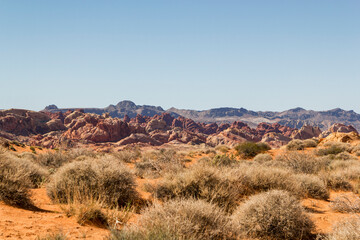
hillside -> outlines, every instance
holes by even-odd
[[[231,123],[235,121],[241,121],[246,123],[251,127],[256,127],[260,122],[272,123],[276,123],[293,128],[300,128],[305,125],[318,126],[321,130],[325,130],[335,123],[340,123],[353,126],[358,130],[360,130],[360,114],[353,111],[348,111],[338,108],[325,111],[318,111],[308,110],[301,108],[296,108],[280,112],[264,111],[253,111],[242,108],[217,108],[206,110],[194,110],[171,108],[165,111],[161,106],[141,105],[137,105],[130,101],[122,101],[115,105],[110,105],[104,108],[83,108],[85,113],[92,113],[99,114],[108,113],[112,117],[123,118],[126,114],[131,118],[136,117],[137,114],[152,117],[157,114],[159,115],[165,112],[169,113],[174,117],[182,116],[186,118],[189,118],[197,122],[211,123],[215,122],[220,123]],[[53,113],[58,112],[74,111],[76,108],[58,108],[54,105],[50,105],[43,110],[44,111]]]

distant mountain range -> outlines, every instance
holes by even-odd
[[[333,123],[341,123],[354,126],[358,130],[360,130],[360,115],[353,111],[348,111],[338,108],[326,111],[320,111],[306,110],[302,108],[296,108],[281,112],[263,111],[253,111],[242,108],[216,108],[202,111],[171,108],[165,111],[161,106],[141,105],[137,105],[131,101],[122,101],[115,105],[110,105],[104,108],[83,108],[85,113],[92,113],[99,114],[108,113],[113,117],[123,118],[127,114],[131,119],[138,114],[145,116],[152,116],[166,112],[170,113],[174,117],[182,116],[200,122],[213,123],[211,122],[223,123],[225,122],[230,123],[234,121],[241,121],[246,123],[255,128],[260,122],[275,123],[275,122],[294,128],[300,128],[304,125],[318,126],[323,130],[328,129]],[[58,108],[54,105],[49,105],[42,111],[55,112],[65,112],[69,110],[74,110],[77,108]]]

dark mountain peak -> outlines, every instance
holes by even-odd
[[[123,100],[125,101],[120,101],[116,106],[117,108],[130,109],[137,109],[137,105],[133,102],[128,100]]]
[[[58,110],[58,108],[55,104],[51,104],[51,105],[46,106],[44,110],[45,111],[54,110]]]
[[[303,108],[299,107],[291,109],[287,110],[290,112],[296,112],[307,111]]]

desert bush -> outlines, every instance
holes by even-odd
[[[311,138],[313,139],[309,139],[303,140],[304,143],[306,148],[316,148],[319,142],[317,139]]]
[[[356,240],[360,239],[360,218],[357,216],[353,216],[344,219],[334,225],[333,228],[332,232],[323,238],[321,239],[326,240]]]
[[[110,157],[106,158],[105,157],[100,159],[90,159],[82,161],[76,161],[62,166],[52,177],[50,182],[47,187],[47,192],[50,198],[61,203],[67,203],[75,201],[82,203],[91,200],[98,200],[104,203],[104,205],[111,207],[124,206],[127,204],[138,200],[138,195],[135,189],[135,183],[133,175],[128,169],[127,167]]]
[[[51,151],[45,152],[47,153],[39,154],[37,157],[36,162],[45,167],[52,169],[56,169],[62,166],[67,163],[71,162],[76,159],[81,160],[81,158],[85,159],[91,157],[96,157],[95,153],[89,150],[80,148],[75,148],[68,151],[61,150],[52,152]]]
[[[199,163],[194,165],[189,169],[179,172],[175,175],[171,174],[165,175],[152,190],[154,196],[160,199],[165,200],[177,198],[188,198],[203,199],[209,202],[212,202],[230,212],[237,204],[243,193],[243,188],[239,187],[240,182],[233,179],[236,176],[232,174],[231,169],[225,168],[219,169],[205,164]]]
[[[273,160],[276,162],[280,162],[284,164],[282,165],[288,168],[289,168],[298,173],[314,174],[319,172],[321,170],[325,169],[329,165],[331,161],[329,159],[325,158],[317,158],[311,154],[304,153],[298,152],[290,152],[286,154],[279,155]]]
[[[237,161],[231,156],[229,156],[225,154],[221,155],[215,155],[211,160],[211,164],[215,165],[216,166],[229,166],[237,164]]]
[[[46,175],[46,172],[38,166],[25,159],[21,159],[13,155],[7,154],[0,154],[0,201],[2,201],[6,204],[23,208],[34,209],[33,203],[30,199],[30,188],[36,187],[40,185]]]
[[[348,151],[346,152],[351,152],[352,148],[350,144],[338,142],[328,142],[323,145],[324,148],[321,148],[316,151],[316,155],[320,156],[331,155],[336,155],[343,152]]]
[[[170,174],[171,173],[173,174],[184,169],[184,160],[182,157],[178,156],[176,152],[171,150],[160,150],[160,151],[148,153],[143,155],[140,161],[135,163],[135,174],[140,177],[157,178],[165,174],[166,173]]]
[[[321,173],[320,176],[323,180],[328,188],[334,190],[352,191],[353,189],[353,187],[346,177],[341,174],[330,172],[331,173],[326,172],[325,173]]]
[[[104,228],[108,227],[108,219],[106,215],[102,210],[100,206],[95,204],[91,204],[89,205],[81,205],[78,210],[77,217],[77,221],[80,225],[84,226],[85,225],[93,225],[99,227]]]
[[[5,174],[12,174],[21,173],[24,179],[28,179],[30,182],[29,186],[35,188],[40,186],[45,180],[48,176],[48,171],[37,164],[26,158],[20,157],[14,154],[0,154],[0,175]]]
[[[285,191],[275,190],[258,194],[252,196],[235,210],[232,216],[233,221],[238,233],[249,237],[269,239],[311,239],[312,233],[314,229],[314,225],[301,206],[298,200]]]
[[[112,154],[116,157],[116,158],[127,163],[129,163],[136,162],[134,161],[141,157],[141,153],[139,149],[135,148],[133,149],[126,149]]]
[[[273,160],[272,156],[269,154],[265,153],[263,154],[259,154],[254,157],[253,161],[260,163],[268,162]]]
[[[126,227],[120,232],[114,233],[111,239],[184,239],[233,239],[231,236],[230,218],[219,208],[216,205],[200,200],[187,199],[189,200],[175,200],[167,202],[163,204],[156,204],[144,210],[139,219],[138,225]]]
[[[330,195],[326,185],[323,180],[321,180],[318,176],[309,174],[298,174],[294,176],[296,180],[300,183],[300,186],[305,197],[309,197],[317,199],[321,199],[325,200],[329,199]]]
[[[342,194],[335,198],[330,204],[331,209],[337,212],[348,213],[360,213],[360,198],[356,195],[353,193],[351,194]]]
[[[247,159],[255,157],[257,154],[266,152],[267,151],[271,149],[270,146],[265,143],[259,142],[260,143],[249,142],[245,142],[236,146],[235,149],[240,156]]]
[[[215,147],[215,150],[220,152],[222,153],[226,153],[231,149],[227,146],[223,145],[219,145]]]
[[[291,140],[286,146],[286,149],[291,151],[298,150],[304,150],[305,148],[305,146],[304,141],[303,141],[299,139],[295,139]]]
[[[347,152],[342,152],[338,154],[333,158],[336,160],[358,160],[358,158],[354,156]]]

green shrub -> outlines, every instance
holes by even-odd
[[[265,143],[260,142],[260,143],[249,142],[245,142],[236,146],[235,149],[240,156],[247,159],[255,157],[257,154],[265,152],[271,149],[270,146]]]
[[[312,232],[314,229],[314,225],[301,206],[298,200],[293,197],[286,191],[273,190],[268,192],[262,193],[252,196],[240,206],[238,208],[233,214],[233,221],[240,235],[244,235],[247,237],[251,237],[265,239],[312,239]]]

